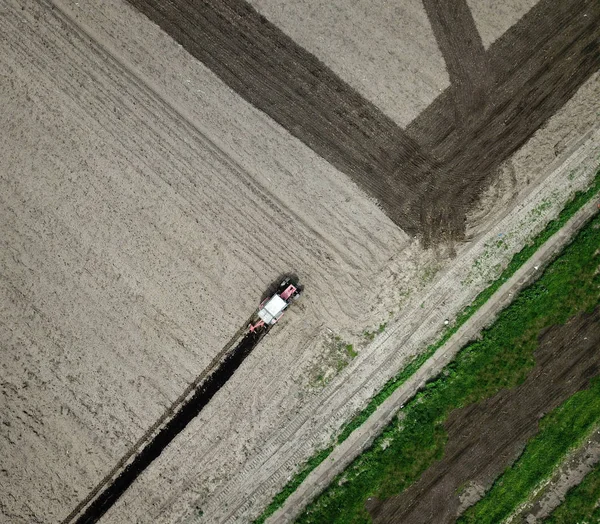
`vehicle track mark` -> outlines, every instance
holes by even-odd
[[[242,0],[211,1],[194,3],[176,0],[166,4],[153,0],[128,0],[222,79],[243,98],[261,110],[379,200],[387,215],[408,234],[422,237],[425,243],[463,237],[466,213],[496,175],[497,167],[532,136],[600,65],[598,38],[600,7],[594,0],[569,0],[559,3],[542,1],[485,52],[466,3],[453,2],[450,6],[429,0],[426,7],[454,83],[404,131],[313,56]]]
[[[455,118],[457,125],[464,127],[472,127],[476,121],[482,117],[487,103],[490,88],[493,80],[490,74],[487,54],[466,0],[452,0],[448,1],[434,0],[424,0],[424,6],[439,48],[444,58],[451,83],[456,113]]]

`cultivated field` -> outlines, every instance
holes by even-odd
[[[258,514],[300,464],[327,441],[395,373],[469,303],[520,247],[559,211],[569,196],[589,182],[600,157],[599,5],[594,2],[509,2],[508,17],[472,3],[451,14],[434,2],[409,2],[397,13],[359,3],[336,24],[334,7],[320,11],[253,1],[265,20],[240,1],[212,2],[185,16],[174,15],[178,1],[162,12],[153,2],[7,0],[1,9],[0,156],[0,320],[3,423],[0,427],[0,518],[15,523],[60,522],[91,492],[242,326],[273,279],[286,270],[299,273],[307,293],[265,339],[226,386],[105,517],[104,522],[247,521]],[[332,339],[338,335],[359,353],[344,368]],[[474,44],[469,46],[446,27],[457,26]],[[374,340],[362,333],[388,324]],[[501,249],[494,246],[499,233],[506,239]],[[390,23],[397,16],[406,33]],[[165,30],[139,12],[154,16]],[[380,81],[369,81],[384,68]]]

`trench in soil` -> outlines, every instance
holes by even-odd
[[[88,524],[97,522],[112,506],[137,478],[161,453],[175,438],[201,411],[221,388],[231,377],[264,336],[269,332],[265,327],[263,330],[246,334],[240,342],[223,360],[220,364],[201,384],[191,398],[187,400],[159,432],[137,455],[114,480],[97,496],[76,521],[79,524]]]

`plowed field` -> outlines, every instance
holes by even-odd
[[[600,5],[593,0],[541,1],[486,51],[466,1],[450,2],[428,0],[423,3],[437,43],[444,58],[451,84],[405,131],[337,75],[242,0],[215,1],[195,3],[178,0],[166,4],[157,0],[128,0],[216,73],[226,84],[347,175],[379,201],[390,218],[404,230],[414,235],[421,234],[425,239],[459,237],[464,231],[466,213],[497,174],[497,168],[573,95],[577,88],[600,67],[598,36]]]
[[[444,4],[411,2],[403,13],[369,10],[369,28],[387,27],[387,34],[365,29],[361,50],[379,63],[407,69],[389,73],[401,83],[397,90],[387,79],[379,86],[332,46],[329,56],[317,54],[328,42],[312,45],[291,34],[264,3],[222,2],[126,2],[122,0],[6,0],[0,8],[0,358],[0,519],[13,523],[59,522],[100,485],[122,458],[139,450],[140,440],[242,327],[270,283],[283,272],[297,272],[307,292],[204,409],[104,517],[104,522],[176,522],[191,519],[246,521],[257,515],[303,461],[328,440],[379,388],[442,330],[511,258],[595,172],[600,154],[600,97],[597,1],[573,0],[555,5],[543,0],[527,13],[530,1],[515,2],[510,29],[494,23],[494,15],[478,9],[474,23],[465,4],[449,13]],[[354,345],[357,357],[340,363],[334,337]],[[341,35],[362,16],[359,9],[334,34]],[[363,335],[385,325],[378,336]]]

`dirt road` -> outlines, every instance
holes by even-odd
[[[427,380],[437,375],[441,370],[469,340],[473,339],[482,328],[492,322],[495,315],[511,301],[514,294],[534,278],[538,272],[553,256],[561,250],[588,219],[598,213],[598,200],[589,203],[556,234],[543,245],[529,261],[520,268],[470,320],[465,323],[447,343],[404,384],[382,403],[373,415],[331,454],[329,458],[313,471],[299,488],[291,495],[282,508],[267,521],[271,524],[291,521],[302,509],[313,498],[364,449],[368,446],[373,439],[389,422],[398,411],[401,405],[407,402]],[[596,345],[581,344],[582,351],[596,351]],[[584,373],[580,385],[590,377]],[[512,456],[510,452],[503,458],[508,461]],[[563,370],[565,366],[560,366],[557,371]],[[450,513],[456,508],[449,507]],[[536,426],[529,426],[530,431]],[[589,366],[584,365],[584,371]],[[443,498],[445,504],[448,498]]]

